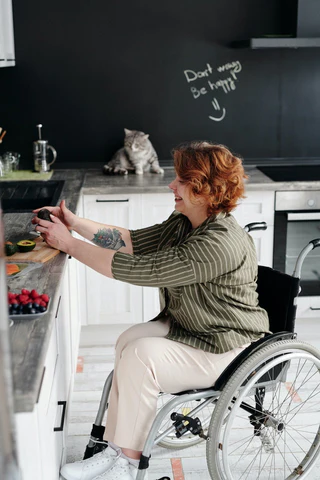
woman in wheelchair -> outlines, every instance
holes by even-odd
[[[49,245],[61,250],[106,276],[136,285],[158,287],[160,291],[161,312],[152,321],[132,326],[120,336],[117,342],[113,380],[110,395],[104,440],[108,442],[108,447],[91,458],[62,466],[61,475],[67,480],[130,480],[136,478],[139,459],[156,413],[159,392],[170,393],[211,387],[228,364],[252,342],[264,336],[269,330],[268,315],[259,305],[256,289],[257,267],[256,252],[252,238],[240,227],[231,213],[244,194],[245,175],[241,159],[232,154],[225,146],[202,142],[194,142],[174,148],[173,155],[176,178],[168,185],[174,194],[175,210],[165,222],[141,229],[130,231],[120,227],[99,224],[87,219],[79,218],[66,208],[64,201],[57,207],[50,207],[53,223],[35,217],[33,221]],[[87,243],[71,236],[69,228],[95,244]]]

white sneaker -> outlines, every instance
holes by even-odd
[[[65,464],[61,469],[60,473],[65,480],[92,480],[99,475],[105,472],[112,467],[119,458],[121,454],[121,450],[120,449],[116,451],[110,447],[108,447],[101,452],[100,452],[85,460],[78,461],[73,463]]]
[[[138,472],[137,468],[131,464],[126,459],[122,457],[118,457],[114,463],[114,464],[109,466],[108,470],[94,478],[93,480],[135,480],[137,476]],[[148,480],[148,474],[146,470],[145,473],[144,480]]]

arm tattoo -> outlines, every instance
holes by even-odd
[[[113,250],[118,250],[122,247],[127,245],[125,243],[122,239],[122,235],[119,230],[115,229],[105,228],[107,229],[99,229],[97,233],[93,236],[92,242],[101,247]]]

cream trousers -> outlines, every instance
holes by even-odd
[[[207,353],[190,346],[164,338],[169,330],[169,324],[162,320],[133,325],[117,339],[113,381],[110,393],[104,439],[112,442],[120,447],[142,451],[146,439],[157,411],[157,400],[159,392],[172,393],[189,389],[206,388],[212,386],[223,370],[246,346],[240,347],[226,353],[220,354]]]

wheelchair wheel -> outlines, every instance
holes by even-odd
[[[222,391],[217,403],[208,429],[207,454],[207,461],[211,478],[215,480],[266,479],[289,480],[305,478],[309,474],[319,455],[320,450],[320,354],[313,346],[294,340],[285,340],[264,347],[249,357],[232,375]]]
[[[174,431],[161,440],[158,445],[164,448],[176,450],[187,448],[203,442],[203,439],[197,435],[193,435],[191,432],[187,432],[179,438],[177,438]],[[207,429],[209,425],[215,405],[215,403],[211,403],[205,407],[195,415],[200,419],[204,432],[207,433]],[[185,402],[174,409],[175,412],[187,415],[195,408],[199,406],[200,402],[194,400],[192,401]],[[158,400],[158,411],[173,398],[171,394],[160,394]],[[160,428],[159,433],[163,432],[172,425],[172,421],[169,416],[162,424]]]

